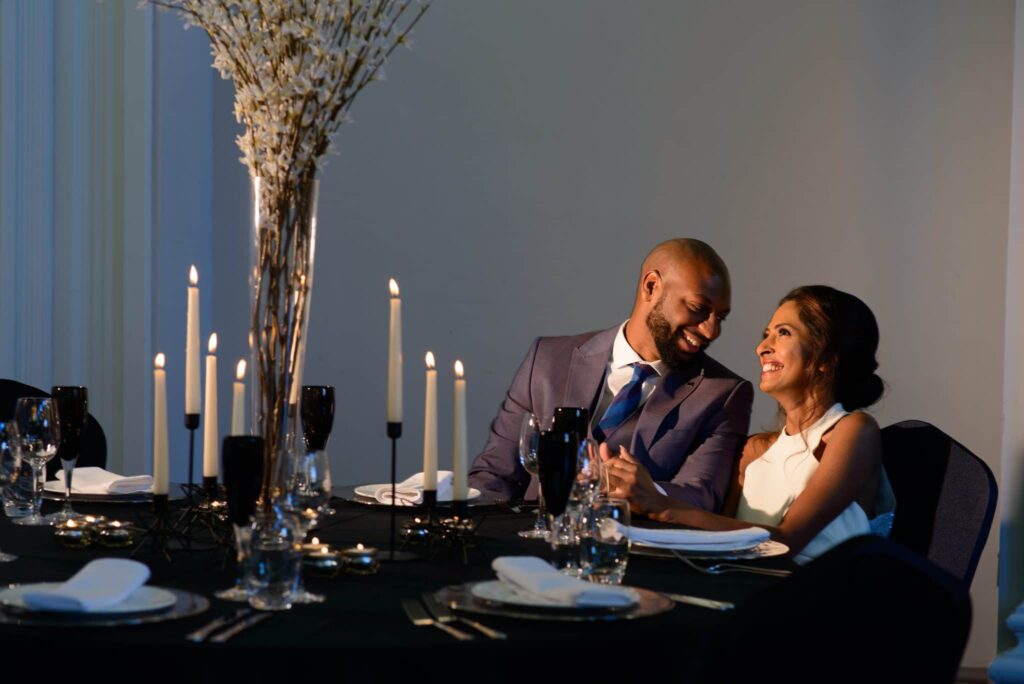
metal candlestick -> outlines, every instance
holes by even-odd
[[[195,433],[200,424],[200,414],[185,414],[184,423],[190,434],[189,439],[189,454],[188,477],[188,488],[187,493],[190,505],[193,503],[193,480],[195,441]]]
[[[396,476],[397,442],[402,432],[402,423],[388,421],[387,426],[387,435],[391,441],[391,491],[389,549],[388,554],[380,560],[388,562],[396,562],[413,560],[418,558],[417,554],[406,551],[395,551],[397,501],[396,492]]]

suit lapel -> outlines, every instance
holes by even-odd
[[[703,378],[703,364],[697,363],[681,372],[671,373],[661,379],[642,408],[633,437],[631,445],[633,453],[636,453],[636,444],[639,439],[649,449],[662,422],[671,411],[688,397],[699,385]]]
[[[618,327],[598,333],[574,350],[570,362],[565,388],[560,405],[593,409],[594,401],[603,380],[614,340],[618,332]]]

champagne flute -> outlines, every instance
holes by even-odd
[[[60,430],[60,442],[57,453],[62,465],[65,495],[62,510],[46,517],[53,524],[83,517],[73,510],[70,498],[71,494],[73,473],[80,451],[88,414],[87,388],[79,386],[52,386],[51,393],[57,408],[57,419]]]
[[[569,574],[578,574],[576,530],[570,515],[565,515],[570,497],[576,483],[578,448],[578,439],[575,431],[554,428],[540,433],[538,445],[538,462],[541,487],[550,517],[551,530],[550,541],[554,555],[555,566]]]
[[[532,475],[538,475],[538,469],[537,454],[540,434],[545,423],[550,427],[552,418],[541,418],[531,413],[523,416],[519,437],[519,456],[520,462],[526,471]],[[532,528],[518,532],[519,537],[534,539],[548,539],[548,529],[543,494],[542,490],[538,489],[538,506],[536,519]]]
[[[29,462],[32,467],[33,478],[31,514],[11,521],[18,525],[39,526],[51,524],[48,520],[40,514],[43,488],[44,470],[46,463],[55,456],[60,440],[60,431],[57,421],[57,410],[53,399],[44,397],[24,397],[17,400],[15,411],[15,422],[19,438],[18,445],[21,457]]]
[[[281,453],[277,466],[275,491],[277,507],[286,515],[292,516],[297,522],[300,539],[304,540],[310,529],[316,525],[331,496],[329,469],[326,451],[303,451],[290,454]],[[315,594],[305,590],[301,575],[291,598],[294,603],[322,603],[326,598],[321,594]]]
[[[335,407],[335,394],[333,386],[303,385],[301,395],[301,413],[304,442],[308,451],[322,451],[326,460],[326,487],[331,490],[330,465],[329,458],[326,454],[326,446],[332,431]],[[321,507],[321,514],[327,516],[333,515],[337,512],[328,503]]]
[[[262,484],[263,466],[263,438],[258,436],[230,436],[224,438],[222,451],[223,475],[229,519],[233,526],[236,546],[237,578],[234,586],[214,593],[217,598],[234,601],[247,601],[248,592],[244,582],[244,564],[247,556],[253,527],[248,523],[256,508],[256,504]]]

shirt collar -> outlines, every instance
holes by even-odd
[[[647,362],[631,347],[625,336],[625,327],[628,320],[620,326],[620,327],[613,344],[611,362],[612,370],[622,368],[638,362],[649,364],[660,376],[664,376],[668,370],[667,366],[663,361],[659,360]]]

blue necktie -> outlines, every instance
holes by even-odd
[[[652,375],[656,373],[655,369],[650,365],[638,362],[633,364],[633,374],[628,383],[622,387],[616,395],[593,431],[595,437],[600,441],[605,441],[607,433],[620,425],[637,409],[641,402],[643,383]]]

